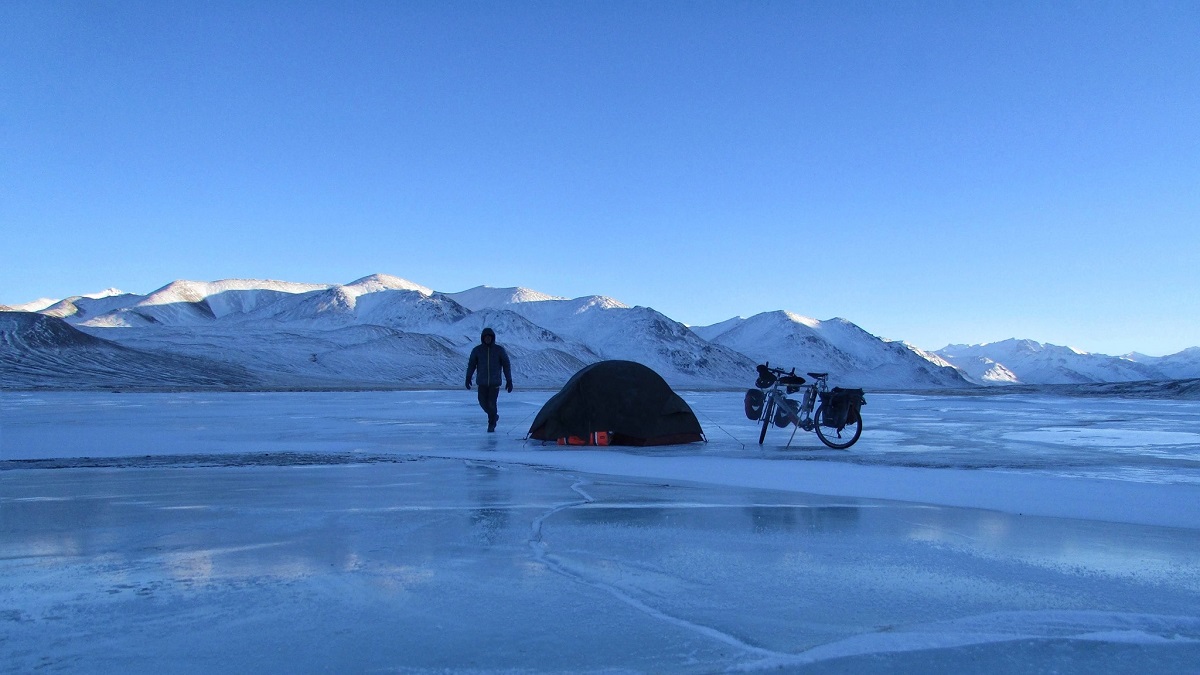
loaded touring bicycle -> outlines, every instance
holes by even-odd
[[[756,388],[749,389],[745,395],[745,413],[749,419],[761,422],[759,445],[763,444],[768,428],[773,424],[781,428],[794,425],[792,436],[787,443],[789,447],[796,430],[815,431],[820,440],[831,449],[847,449],[860,438],[862,430],[861,406],[866,404],[862,389],[827,388],[828,373],[806,373],[814,380],[810,385],[792,369],[788,371],[770,367],[768,363],[757,366]],[[786,395],[800,392],[804,393],[801,400],[791,399]]]

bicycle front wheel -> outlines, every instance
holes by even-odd
[[[843,429],[839,430],[835,427],[825,426],[825,406],[820,406],[814,416],[815,430],[821,441],[830,448],[837,449],[845,449],[853,445],[860,437],[862,430],[862,424],[861,413],[855,416],[855,420],[851,423],[847,423]]]
[[[761,446],[764,442],[766,433],[769,426],[771,425],[775,410],[774,399],[769,399],[763,410],[762,425],[759,438],[759,443]]]

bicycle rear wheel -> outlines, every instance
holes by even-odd
[[[759,444],[762,445],[764,443],[765,437],[768,427],[772,424],[772,420],[774,415],[775,409],[774,399],[769,399],[763,410],[762,425],[759,438]]]
[[[820,406],[814,416],[815,428],[817,435],[824,444],[833,449],[845,449],[853,445],[860,437],[862,430],[862,424],[861,413],[857,415],[852,423],[847,423],[843,429],[839,430],[835,427],[825,426],[825,406]]]

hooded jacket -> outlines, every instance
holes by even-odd
[[[511,382],[511,372],[510,361],[505,348],[495,343],[495,332],[490,328],[484,328],[480,337],[480,344],[474,347],[469,358],[466,379],[466,384],[471,385],[473,375],[478,371],[477,385],[481,387],[498,387],[505,383]],[[492,344],[487,344],[483,339],[489,335],[492,339]]]

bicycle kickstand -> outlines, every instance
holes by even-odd
[[[793,430],[788,442],[784,449],[790,448],[790,445],[795,436],[796,433],[799,428],[798,424],[793,423]]]

